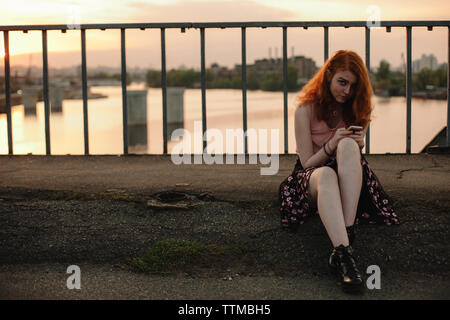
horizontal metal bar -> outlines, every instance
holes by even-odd
[[[135,29],[185,28],[239,28],[244,27],[248,28],[255,27],[261,27],[265,28],[272,27],[301,27],[305,28],[312,27],[367,27],[367,21],[291,21],[283,22],[267,21],[265,22],[203,22],[195,23],[191,22],[169,23],[152,23],[100,24],[80,24],[76,29]],[[421,20],[401,21],[395,20],[393,21],[380,21],[380,27],[450,27],[450,20],[429,21]],[[58,30],[70,30],[74,29],[73,25],[10,25],[8,26],[0,26],[0,31]]]

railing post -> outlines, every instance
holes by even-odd
[[[329,56],[329,33],[328,26],[324,26],[323,29],[324,27],[324,62],[326,62],[328,60]]]
[[[10,84],[10,68],[9,45],[9,36],[8,31],[4,31],[4,58],[5,80],[5,100],[7,120],[7,124],[8,146],[8,154],[11,155],[13,154],[13,150],[12,127],[11,107]]]
[[[49,99],[48,90],[48,70],[47,35],[47,30],[42,30],[42,41],[43,63],[43,94],[44,102],[45,124],[46,150],[46,155],[51,155],[50,134],[50,127],[49,123],[50,113]]]
[[[370,79],[370,51],[370,29],[367,25],[365,28],[365,45],[366,67],[368,72],[369,78]],[[370,123],[369,121],[366,133],[365,153],[368,154],[370,153]]]
[[[288,91],[287,82],[287,71],[288,73],[287,64],[287,27],[283,27],[283,92],[284,108],[283,112],[284,116],[284,153],[287,154],[288,152],[288,104],[287,89]]]
[[[89,155],[89,144],[88,121],[88,102],[87,77],[86,54],[86,34],[85,29],[81,29],[81,47],[82,63],[81,67],[82,75],[82,85],[83,103],[84,137],[84,150],[85,155]]]
[[[202,103],[202,133],[203,147],[202,154],[205,149],[207,154],[207,139],[206,132],[207,128],[206,115],[206,79],[205,72],[206,74],[205,61],[205,30],[202,26],[202,28],[200,28],[201,44],[201,81]]]
[[[125,36],[125,29],[121,27],[121,73],[122,95],[122,102],[123,124],[123,150],[124,155],[128,155],[128,130],[127,121],[128,123],[127,116],[127,84],[126,63],[126,59]]]
[[[406,153],[409,154],[411,153],[411,102],[412,90],[411,86],[412,78],[411,62],[412,58],[412,50],[411,37],[412,29],[411,25],[406,27],[407,33],[407,37],[406,41],[407,47],[407,57],[406,80],[406,90],[407,112],[407,133],[406,131],[407,140]]]
[[[447,147],[449,147],[450,145],[450,25],[448,28],[448,44],[447,51],[448,49],[447,69]]]
[[[161,77],[162,99],[162,104],[163,126],[163,154],[168,154],[167,146],[168,142],[167,133],[167,90],[166,67],[166,61],[165,38],[165,28],[161,28]]]
[[[243,127],[244,149],[244,154],[248,154],[248,141],[246,133],[247,131],[247,103],[246,70],[246,28],[242,26],[241,31],[241,38],[242,60],[242,96],[243,118]]]

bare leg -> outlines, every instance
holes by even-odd
[[[362,183],[362,171],[360,151],[359,147],[353,139],[349,138],[344,138],[339,142],[336,153],[339,181],[339,186],[342,203],[343,214],[345,222],[345,226],[349,226],[353,225],[356,216],[358,203],[360,195]]]
[[[332,168],[325,166],[315,170],[311,175],[308,188],[308,192],[311,198],[317,205],[320,217],[323,224],[334,247],[341,245],[348,246],[349,244],[348,238],[345,226],[338,180],[336,173]]]

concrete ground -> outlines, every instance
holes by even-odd
[[[294,233],[283,231],[280,226],[277,198],[278,185],[292,172],[296,159],[296,155],[280,155],[278,172],[273,175],[261,175],[260,169],[270,165],[250,164],[247,157],[244,164],[207,164],[175,165],[168,156],[0,156],[0,299],[256,299],[290,300],[305,299],[450,299],[449,225],[450,155],[417,154],[413,155],[371,155],[366,158],[387,192],[393,198],[401,226],[358,226],[355,247],[358,264],[366,279],[372,275],[365,272],[370,265],[380,266],[381,289],[366,289],[362,295],[349,295],[342,292],[333,275],[328,273],[326,262],[332,246],[317,216]],[[236,245],[251,249],[245,255],[220,261],[212,261],[210,266],[199,269],[188,269],[169,275],[137,273],[125,267],[127,259],[139,256],[157,241],[172,238],[196,241],[203,244]],[[81,271],[81,289],[67,289],[69,265],[78,265]],[[186,196],[177,202],[169,202],[157,196],[164,191],[180,192]]]

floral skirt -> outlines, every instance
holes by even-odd
[[[286,229],[295,230],[301,225],[306,222],[308,218],[318,213],[317,206],[313,205],[310,199],[307,191],[310,177],[314,170],[320,167],[311,167],[304,169],[300,161],[297,157],[297,161],[291,174],[280,184],[279,191],[281,222],[282,227]],[[377,177],[368,165],[367,161],[361,153],[361,163],[363,171],[363,181],[355,220],[355,224],[377,224],[392,225],[400,223],[398,218],[392,205],[392,201],[383,189]],[[324,166],[328,166],[332,168],[337,172],[337,160],[334,158],[328,161]]]

